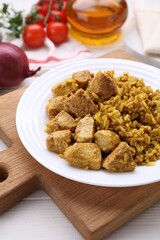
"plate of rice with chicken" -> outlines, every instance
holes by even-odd
[[[115,187],[125,187],[142,185],[160,181],[160,74],[160,69],[141,63],[127,60],[117,59],[86,59],[88,60],[69,61],[60,64],[55,69],[51,70],[40,77],[36,81],[30,85],[21,98],[17,109],[16,120],[17,130],[23,144],[29,153],[40,163],[45,167],[58,174],[69,179],[80,182],[93,185]]]

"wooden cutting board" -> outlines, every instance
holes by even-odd
[[[55,174],[42,166],[30,156],[23,146],[17,134],[15,123],[15,117],[17,104],[25,89],[21,87],[20,89],[4,95],[0,99],[0,136],[4,143],[5,142],[9,149],[0,152],[0,214],[17,203],[35,190],[40,188],[47,192],[52,199],[83,236],[86,240],[97,240],[102,239],[140,213],[155,203],[160,200],[160,183],[156,183],[144,186],[128,188],[113,188],[93,186],[72,181]],[[131,56],[119,49],[118,51],[108,54],[102,57],[111,57],[136,60]]]

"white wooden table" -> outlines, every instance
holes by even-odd
[[[73,240],[82,240],[82,237],[63,214],[57,207],[50,198],[43,191],[39,190],[21,201],[19,204],[10,209],[0,216],[0,240],[29,240]],[[119,229],[107,238],[109,240],[138,240],[136,239],[144,240],[160,240],[160,203],[158,203]],[[123,33],[121,39],[115,43],[109,46],[101,47],[97,48],[89,47],[93,55],[93,57],[97,57],[103,54],[119,48],[124,48],[124,38],[131,26],[133,17],[132,13],[132,9],[130,9],[128,19],[123,28],[122,27]],[[32,4],[37,1],[33,0],[28,0],[22,3],[22,0],[11,0],[19,9],[25,6],[25,9],[29,9]],[[24,86],[29,84],[37,77],[32,77],[34,78],[26,80]],[[5,145],[0,141],[0,150],[5,149]],[[0,95],[4,94],[4,91],[0,90]],[[10,89],[5,89],[6,93],[10,91]],[[129,6],[130,8],[130,0],[128,1]]]

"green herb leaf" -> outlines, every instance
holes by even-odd
[[[1,11],[5,14],[8,14],[9,13],[8,10],[9,5],[4,3]]]
[[[25,20],[25,22],[27,25],[32,23],[36,23],[37,21],[41,19],[40,14],[39,16],[38,11],[35,6],[33,6],[30,13],[28,14]]]
[[[3,4],[2,9],[0,9],[0,26],[4,28],[9,30],[8,33],[8,35],[13,36],[19,38],[22,32],[24,26],[23,21],[23,17],[22,15],[23,11],[16,11],[12,8],[13,9],[10,9],[8,4]]]

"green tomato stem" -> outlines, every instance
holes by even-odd
[[[45,26],[47,22],[50,14],[51,12],[52,5],[54,0],[50,0],[49,6],[48,7],[48,11],[44,20],[44,24]]]

